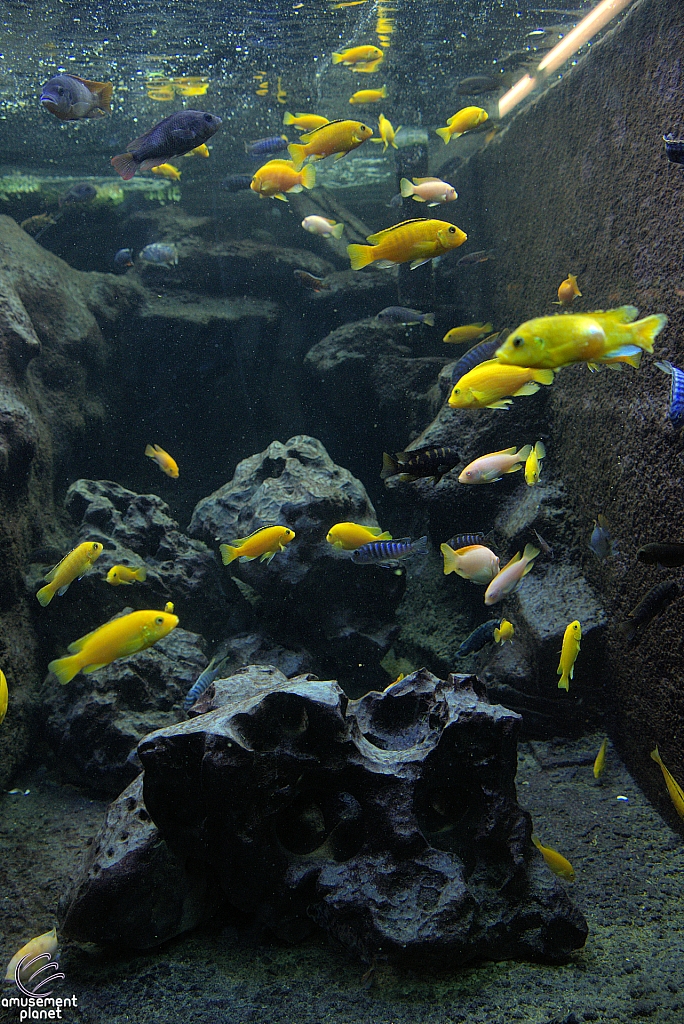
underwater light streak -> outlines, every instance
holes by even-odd
[[[633,0],[603,0],[576,25],[543,59],[538,66],[536,73],[551,74],[583,46],[601,29],[630,4]],[[508,113],[532,91],[538,82],[538,78],[527,74],[499,99],[499,118]]]

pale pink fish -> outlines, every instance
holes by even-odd
[[[487,588],[484,599],[486,605],[490,606],[497,603],[514,591],[524,576],[531,571],[535,559],[541,552],[531,544],[527,544],[522,555],[518,552],[493,579]]]
[[[504,475],[518,471],[522,468],[532,449],[532,445],[526,445],[518,451],[513,447],[479,457],[464,468],[458,479],[461,484],[482,484],[496,482]]]
[[[440,548],[444,558],[444,574],[456,573],[460,576],[477,584],[484,585],[489,584],[499,571],[499,559],[490,549],[483,545],[471,545],[454,550],[446,544],[442,544]]]
[[[333,221],[321,216],[315,215],[309,215],[302,220],[301,225],[306,231],[311,233],[326,237],[340,238],[344,229],[344,224]]]
[[[417,202],[425,202],[431,207],[439,205],[455,200],[458,196],[456,190],[448,183],[433,177],[413,178],[413,183],[406,178],[402,178],[400,182],[401,196],[405,198],[412,196]]]

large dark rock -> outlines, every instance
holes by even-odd
[[[73,783],[110,796],[119,794],[138,774],[139,762],[132,755],[141,739],[156,729],[185,718],[182,708],[185,695],[207,664],[202,637],[180,628],[176,629],[152,647],[126,658],[119,659],[91,674],[79,674],[65,686],[60,685],[53,675],[48,675],[43,685],[42,712],[46,737],[58,759],[60,772]]]
[[[326,533],[335,522],[350,521],[377,526],[375,511],[362,484],[349,471],[333,463],[321,442],[301,434],[282,444],[276,440],[266,450],[239,463],[232,481],[198,504],[191,519],[189,534],[216,548],[219,543],[245,537],[261,527],[276,524],[287,525],[295,531],[295,539],[268,564],[257,561],[234,561],[228,571],[249,584],[261,598],[256,612],[263,630],[285,646],[299,645],[310,651],[319,674],[336,673],[344,686],[360,693],[387,680],[380,664],[396,631],[394,613],[404,591],[404,577],[382,568],[356,565],[326,542]]]
[[[59,900],[60,932],[75,940],[139,949],[150,948],[195,926],[215,913],[220,903],[214,882],[210,878],[205,865],[191,858],[179,859],[160,836],[144,806],[141,775],[109,807],[102,826],[83,863],[80,876],[72,891]],[[131,929],[132,913],[135,913],[135,929]]]
[[[388,689],[349,703],[337,683],[301,675],[289,681],[275,669],[251,667],[227,680],[218,680],[208,713],[150,735],[137,748],[144,767],[143,802],[166,845],[180,863],[200,863],[232,907],[255,918],[292,942],[311,931],[311,919],[353,953],[367,960],[375,954],[422,967],[455,967],[479,958],[540,957],[561,960],[586,941],[586,923],[532,846],[530,816],[517,805],[515,790],[517,715],[488,703],[475,677],[453,676],[443,682],[423,669]],[[91,874],[75,887],[80,903],[89,907],[89,921],[81,919],[77,933],[66,916],[65,934],[104,942],[99,895]],[[128,920],[117,936],[136,949],[150,941],[146,906],[127,896],[128,917],[120,905],[117,920]],[[123,893],[134,893],[138,868],[133,860],[120,888]],[[127,838],[112,837],[110,862],[120,865]],[[177,932],[177,913],[164,934],[157,928],[159,942]],[[154,891],[155,875],[143,871],[141,880]],[[129,831],[123,814],[120,830]]]

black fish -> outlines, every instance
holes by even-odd
[[[143,135],[129,143],[126,153],[113,157],[110,162],[123,180],[130,180],[138,169],[147,170],[166,162],[174,156],[180,156],[196,148],[214,135],[222,123],[220,118],[210,113],[193,110],[186,110],[172,114],[155,125]]]
[[[42,87],[40,101],[43,107],[61,120],[76,120],[99,117],[111,113],[110,105],[113,87],[111,83],[102,83],[67,74],[61,74],[53,77]]]
[[[669,161],[684,165],[684,140],[676,138],[673,133],[669,133],[663,136],[663,140],[665,144],[666,154]]]
[[[653,542],[642,546],[637,553],[637,559],[645,564],[658,565],[669,568],[680,567],[684,564],[684,543],[680,542],[661,543]]]
[[[426,324],[433,327],[435,322],[435,317],[434,313],[422,313],[421,311],[399,306],[392,306],[383,308],[377,315],[377,319],[383,322],[403,325],[407,326],[420,323]]]
[[[381,479],[385,480],[397,474],[403,482],[410,481],[423,477],[433,477],[435,484],[439,483],[442,477],[462,461],[460,453],[456,449],[449,447],[424,447],[397,453],[394,458],[387,453],[383,453],[383,465],[381,473]]]
[[[97,195],[97,191],[94,186],[85,182],[74,184],[59,200],[60,207],[66,204],[75,204],[91,202]]]
[[[464,255],[457,261],[456,265],[473,265],[487,261],[494,257],[494,250],[482,250],[469,253]]]
[[[640,629],[644,628],[663,613],[667,608],[679,595],[679,587],[673,580],[659,584],[649,591],[628,616],[627,620],[621,624],[619,628],[628,644],[633,643]]]
[[[246,174],[231,174],[221,183],[221,187],[227,191],[233,193],[243,190],[249,189],[254,176]]]
[[[481,363],[492,358],[496,350],[499,346],[499,333],[478,343],[466,351],[456,363],[452,371],[452,383],[456,384],[465,374]]]
[[[453,536],[447,543],[452,550],[457,551],[464,547],[475,545],[482,545],[485,539],[485,533],[467,533]]]
[[[317,293],[321,290],[330,290],[330,284],[323,278],[318,277],[304,270],[298,269],[293,272],[295,277],[298,278],[303,286]]]
[[[134,265],[133,258],[133,250],[130,248],[122,248],[116,252],[113,258],[113,262],[117,269],[124,270]]]
[[[494,632],[497,628],[499,624],[499,620],[492,620],[481,624],[462,642],[456,653],[456,657],[464,657],[472,653],[478,652],[494,639]]]
[[[495,91],[503,87],[504,83],[502,80],[503,76],[495,77],[485,74],[470,76],[460,80],[456,87],[456,91],[461,95],[479,95],[488,92]]]

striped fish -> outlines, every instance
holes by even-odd
[[[467,533],[453,536],[447,543],[449,547],[456,551],[464,547],[475,545],[483,545],[485,538],[485,533]]]
[[[670,398],[669,417],[675,429],[680,429],[684,424],[684,371],[676,367],[668,361],[665,360],[661,361],[656,361],[655,365],[665,373],[671,376],[671,389]]]
[[[185,697],[183,705],[183,710],[187,713],[219,675],[221,661],[216,661],[214,658],[199,676]]]
[[[455,385],[465,374],[481,363],[493,358],[496,350],[499,346],[498,341],[500,334],[492,335],[468,349],[456,363],[452,371],[452,381]]]
[[[374,564],[382,566],[391,566],[398,560],[414,554],[427,554],[428,546],[427,536],[424,536],[414,542],[407,538],[400,540],[370,542],[356,549],[352,554],[352,561],[358,564]]]
[[[456,653],[456,657],[464,657],[468,655],[479,651],[494,639],[494,632],[497,628],[499,624],[499,620],[491,620],[481,624],[473,630],[469,636],[462,642]]]

